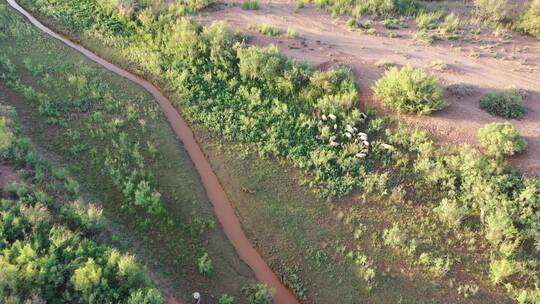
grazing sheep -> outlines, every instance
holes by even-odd
[[[333,126],[334,130],[337,130],[338,128],[337,124],[333,124],[335,125]]]
[[[363,143],[364,144],[362,145],[369,146],[369,142],[366,140],[364,140]]]
[[[332,141],[331,143],[330,141],[330,146],[336,147],[334,146],[339,146],[339,143]]]
[[[368,155],[364,153],[358,153],[354,155],[356,156],[354,157],[360,158],[364,158]]]
[[[362,137],[366,137],[367,139],[367,134],[362,132],[358,132],[357,136]]]
[[[351,133],[347,132],[346,131],[345,135],[348,139],[352,139],[352,137]]]
[[[334,142],[336,140],[336,136],[331,136],[329,140],[330,142]]]
[[[333,114],[329,114],[328,117],[334,121],[336,120],[336,116]]]

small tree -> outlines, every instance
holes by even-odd
[[[503,123],[492,123],[487,125],[480,129],[478,134],[480,143],[485,150],[487,154],[500,158],[504,155],[513,155],[523,151],[527,146],[527,141],[521,136],[513,125],[507,121]]]
[[[443,93],[440,84],[436,78],[420,70],[414,68],[408,65],[400,69],[395,67],[387,71],[383,77],[376,82],[373,88],[375,95],[383,101],[388,106],[398,113],[405,113],[428,114],[444,108],[447,104],[443,97]]]

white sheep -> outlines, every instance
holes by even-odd
[[[331,142],[335,141],[336,140],[336,136],[331,136],[329,140]]]
[[[369,148],[369,142],[366,140],[364,140],[363,143],[364,146],[368,146]]]
[[[361,158],[365,158],[367,154],[363,153],[358,153],[354,155],[356,156],[354,157]]]
[[[322,117],[321,117],[323,121],[327,121],[327,116],[323,114]]]
[[[357,136],[362,137],[366,137],[367,139],[367,134],[362,132],[359,132],[357,135]]]
[[[348,139],[352,139],[352,137],[351,133],[347,132],[346,131],[345,135]]]
[[[328,117],[334,121],[336,120],[336,116],[333,114],[329,114]]]
[[[337,130],[338,128],[337,124],[333,124],[335,125],[333,126],[334,130]]]
[[[332,141],[331,143],[330,141],[330,146],[336,147],[334,146],[339,146],[339,143]]]

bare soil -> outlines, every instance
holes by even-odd
[[[260,45],[276,44],[286,55],[311,63],[322,70],[341,63],[350,66],[357,76],[361,90],[361,106],[375,108],[389,115],[394,115],[372,96],[371,86],[384,73],[384,69],[376,65],[382,61],[398,65],[410,65],[430,72],[437,76],[444,86],[459,83],[469,84],[477,88],[478,93],[461,99],[447,94],[449,108],[429,116],[399,115],[399,119],[413,123],[426,130],[443,143],[466,144],[478,147],[477,135],[478,129],[487,123],[504,120],[487,113],[479,108],[479,100],[484,93],[513,86],[527,90],[529,94],[525,102],[529,112],[522,120],[510,120],[530,144],[525,152],[510,159],[511,163],[529,175],[540,176],[540,42],[515,32],[497,37],[491,30],[484,29],[478,34],[468,30],[475,28],[471,25],[460,40],[441,40],[432,45],[419,44],[412,39],[416,28],[413,20],[405,21],[407,27],[396,30],[387,30],[375,21],[372,26],[376,31],[375,35],[359,30],[350,30],[346,24],[347,17],[335,17],[317,10],[311,5],[294,12],[294,3],[285,0],[261,1],[261,10],[242,10],[234,0],[201,18],[206,21],[223,20],[231,29],[249,32],[252,36],[249,43]],[[249,30],[249,26],[265,23],[284,30],[291,29],[297,31],[298,38],[269,37]],[[445,70],[435,70],[430,67],[437,62],[447,65]],[[389,32],[397,34],[398,38],[389,38]]]
[[[8,165],[0,164],[0,193],[6,185],[19,179],[17,175],[13,166]]]

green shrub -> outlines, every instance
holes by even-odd
[[[241,4],[241,8],[244,10],[257,10],[260,8],[258,0],[246,0]]]
[[[356,18],[351,18],[349,19],[348,19],[347,23],[346,23],[349,28],[357,28],[359,27],[359,23]]]
[[[222,294],[219,299],[218,302],[218,304],[234,304],[234,297],[226,294]]]
[[[432,44],[439,38],[428,30],[418,30],[414,35],[414,40],[421,43],[426,44]]]
[[[11,131],[8,126],[8,122],[6,118],[4,117],[0,117],[0,157],[6,153],[7,153],[8,149],[11,145],[13,135]]]
[[[513,275],[516,271],[516,265],[509,260],[505,259],[495,260],[490,263],[490,277],[493,283],[494,284],[498,284],[503,282],[503,280]]]
[[[295,39],[299,36],[298,35],[297,31],[290,29],[288,30],[287,31],[285,35],[286,38],[291,39]]]
[[[242,289],[242,293],[248,298],[248,303],[253,304],[271,304],[274,292],[274,289],[269,289],[266,285],[262,284],[257,284],[252,286],[244,286]]]
[[[482,97],[480,101],[480,108],[493,115],[499,116],[505,118],[517,119],[521,118],[526,114],[526,110],[523,103],[524,94],[518,90],[514,89],[508,89],[510,90],[496,91],[498,92],[489,93]]]
[[[516,28],[536,38],[540,39],[540,0],[533,0],[529,8],[521,15],[516,23]]]
[[[468,210],[462,206],[460,206],[458,202],[454,200],[450,200],[446,198],[444,198],[439,205],[439,206],[434,209],[435,213],[437,213],[441,221],[446,223],[451,227],[459,227],[464,218],[468,217]]]
[[[440,32],[444,34],[451,34],[460,29],[463,27],[463,23],[453,12],[445,17],[443,22],[439,25]]]
[[[298,12],[301,9],[305,7],[305,1],[303,0],[297,0],[297,2],[295,4],[294,8],[294,12]]]
[[[198,258],[197,265],[199,272],[205,275],[209,275],[212,274],[213,270],[213,267],[212,262],[208,254],[209,253],[204,253],[199,259]]]
[[[396,19],[386,19],[382,21],[383,26],[388,29],[398,29],[401,27],[401,23]]]
[[[436,29],[439,25],[440,22],[444,15],[444,11],[440,11],[428,12],[424,11],[420,13],[419,13],[416,18],[416,22],[419,29],[424,30],[431,30]]]
[[[283,34],[283,31],[268,24],[264,23],[262,24],[260,24],[257,26],[255,28],[256,31],[265,35],[275,37],[275,36],[279,36]]]
[[[508,14],[508,0],[474,0],[475,10],[474,12],[476,17],[481,21],[492,25],[496,25],[507,20]]]
[[[508,122],[502,123],[492,123],[487,125],[480,129],[478,135],[481,146],[485,149],[486,153],[493,156],[512,155],[523,151],[527,146],[527,142],[518,132],[512,124]]]
[[[438,81],[432,76],[420,70],[415,69],[408,65],[402,68],[392,68],[385,73],[383,77],[376,82],[373,88],[375,95],[382,100],[385,104],[398,113],[405,113],[428,114],[443,109],[447,104],[443,97],[442,89]]]

